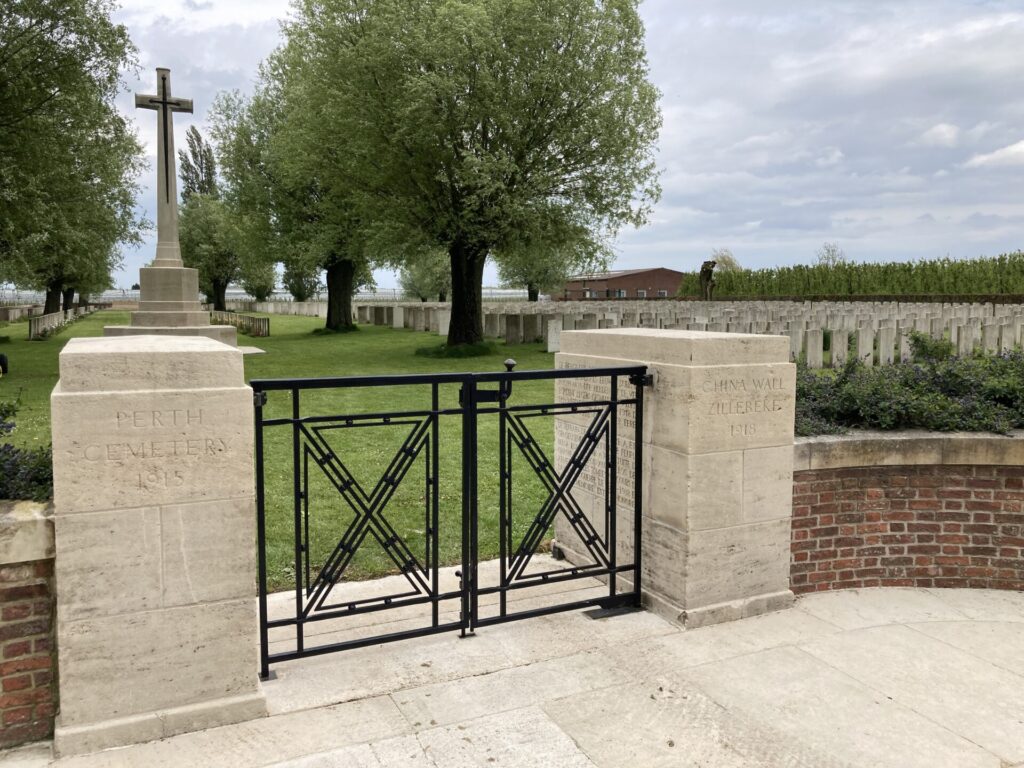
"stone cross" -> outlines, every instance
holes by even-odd
[[[135,94],[135,107],[159,111],[157,152],[158,178],[157,211],[157,252],[152,267],[182,267],[178,234],[178,209],[172,113],[176,112],[193,113],[192,100],[171,97],[170,70],[165,68],[157,68],[158,93],[154,95],[146,94]]]

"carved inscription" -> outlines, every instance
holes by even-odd
[[[704,406],[708,415],[716,417],[732,417],[762,414],[767,415],[785,410],[787,401],[783,394],[785,390],[783,377],[773,376],[737,377],[722,376],[720,372],[707,370],[700,387],[702,392],[713,397]],[[733,423],[728,426],[730,437],[744,438],[756,436],[759,426],[755,423],[746,423]]]
[[[111,437],[105,440],[84,444],[79,457],[90,463],[112,463],[127,464],[147,462],[151,460],[180,460],[172,467],[142,465],[134,475],[135,483],[140,490],[183,487],[187,480],[187,469],[179,468],[181,460],[201,461],[226,454],[232,449],[232,438],[216,434],[211,416],[206,409],[139,410],[118,410],[111,415]],[[153,436],[154,430],[174,433],[166,437]]]

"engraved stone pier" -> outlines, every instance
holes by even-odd
[[[60,714],[55,733],[55,750],[62,755],[155,739],[266,715],[266,706],[258,680],[252,390],[244,383],[241,352],[207,338],[132,336],[121,338],[71,339],[60,355],[60,379],[52,396]]]
[[[556,364],[559,369],[646,364],[655,379],[645,393],[643,507],[643,588],[645,602],[657,612],[695,627],[783,608],[794,600],[789,588],[795,383],[795,366],[789,362],[789,338],[689,331],[622,328],[593,331],[562,332]],[[633,519],[633,406],[619,409],[617,509],[620,521]],[[599,463],[591,462],[572,493],[596,525],[604,525],[605,473]],[[609,397],[607,380],[586,379],[558,381],[557,402],[590,400]],[[587,426],[580,415],[556,418],[556,463],[562,467]],[[559,517],[555,540],[571,560],[580,561],[569,527]],[[632,541],[621,525],[620,559],[631,557]],[[632,387],[620,379],[620,397],[628,397]]]
[[[158,111],[157,172],[157,245],[155,258],[150,266],[140,269],[140,301],[138,311],[133,312],[131,326],[106,326],[104,334],[108,336],[139,335],[179,335],[206,336],[236,347],[236,329],[232,326],[210,325],[209,313],[204,310],[198,300],[199,292],[198,270],[184,267],[181,259],[178,231],[177,181],[173,129],[173,112],[192,113],[192,100],[171,97],[170,70],[157,68],[158,94],[137,94],[135,101],[137,108]]]

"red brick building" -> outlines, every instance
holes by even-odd
[[[561,300],[601,299],[627,298],[629,299],[662,298],[674,296],[679,290],[684,273],[665,268],[649,268],[651,269],[625,270],[574,276],[567,281],[561,295],[552,297]]]

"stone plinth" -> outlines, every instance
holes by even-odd
[[[266,715],[266,709],[258,678],[255,554],[252,391],[244,382],[241,353],[209,338],[135,336],[70,340],[60,355],[60,379],[52,395],[58,636],[61,709],[55,732],[55,750],[61,755],[155,739]]]
[[[643,506],[643,587],[645,602],[658,612],[692,626],[743,617],[788,606],[793,598],[789,588],[789,548],[792,495],[795,366],[789,363],[789,340],[784,337],[631,328],[561,333],[558,369],[647,364],[655,383],[645,391]],[[618,436],[620,557],[632,558],[632,541],[627,530],[633,514],[632,473],[634,444],[631,407],[620,409]],[[605,494],[603,470],[589,468],[573,495],[601,531]],[[577,415],[556,418],[556,460],[561,467],[585,428]],[[585,398],[578,384],[567,380],[558,383],[557,402]],[[567,525],[557,525],[556,538],[571,559],[578,559]],[[593,379],[587,387],[599,386],[607,398],[608,383]],[[621,379],[619,393],[631,393],[632,388]]]
[[[151,266],[140,269],[140,299],[138,311],[133,312],[131,326],[106,326],[103,333],[107,336],[159,335],[204,336],[233,346],[237,346],[237,332],[233,326],[210,326],[209,313],[203,310],[198,300],[198,270],[181,267],[178,260],[178,266]]]

